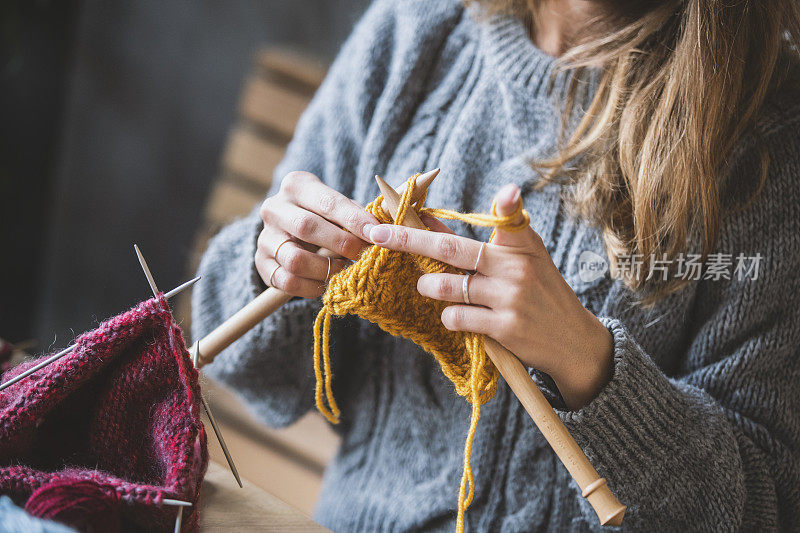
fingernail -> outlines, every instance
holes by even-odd
[[[378,244],[384,244],[389,240],[391,233],[390,229],[383,225],[379,225],[373,227],[370,232],[370,238],[373,243]]]
[[[500,194],[500,198],[507,198],[511,205],[515,205],[518,201],[520,197],[520,189],[516,185],[512,184],[506,184],[502,189]],[[510,191],[513,191],[513,193],[509,194]]]
[[[370,234],[371,230],[376,226],[370,223],[368,223],[364,225],[362,229],[362,233],[366,240],[370,240]]]

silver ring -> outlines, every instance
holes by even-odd
[[[479,264],[483,254],[485,247],[486,249],[486,242],[482,242],[479,251],[474,267],[472,270],[473,273],[477,273]]]
[[[327,272],[325,277],[325,281],[326,283],[329,279],[331,271],[332,260],[331,257],[328,257],[328,265]]]
[[[469,282],[472,275],[465,274],[462,283],[462,294],[465,304],[470,305],[471,303],[469,296]]]
[[[293,241],[292,237],[289,237],[281,242],[276,249],[274,255],[273,253],[273,258],[274,256],[276,262],[278,262],[277,257],[278,254],[281,247],[288,242]]]
[[[268,285],[269,286],[275,288],[276,288],[273,282],[273,278],[276,272],[281,268],[281,264],[277,264],[276,268],[273,270],[269,278]]]

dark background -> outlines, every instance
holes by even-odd
[[[0,124],[0,337],[15,342],[31,338],[39,341],[37,352],[66,346],[75,335],[147,298],[150,292],[131,247],[135,241],[142,248],[161,290],[168,290],[186,279],[186,265],[211,180],[215,177],[226,135],[236,118],[236,104],[255,51],[267,44],[284,45],[329,62],[370,0],[81,1],[0,1]]]

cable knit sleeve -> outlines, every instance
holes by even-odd
[[[595,399],[578,411],[559,411],[562,420],[617,495],[629,508],[624,529],[672,531],[696,531],[713,522],[717,531],[752,531],[797,530],[800,526],[800,309],[800,153],[797,125],[769,136],[768,143],[772,162],[766,186],[756,201],[726,217],[717,250],[726,253],[763,256],[757,279],[705,280],[698,285],[693,313],[688,318],[693,329],[681,369],[669,376],[648,356],[619,319],[601,318],[614,337],[614,375]],[[736,166],[735,179],[757,183],[756,156],[749,155]],[[594,516],[591,508],[581,499],[584,516]]]
[[[385,25],[391,21],[392,2],[380,1],[372,5],[347,40],[320,88],[302,117],[284,158],[276,169],[272,193],[276,192],[284,175],[293,170],[305,170],[313,173],[334,189],[351,196],[360,150],[385,78],[386,61],[391,55],[391,32],[385,32]],[[207,374],[231,386],[264,421],[277,427],[290,424],[313,406],[314,375],[311,364],[313,322],[320,305],[319,300],[294,299],[233,344],[204,369]],[[194,290],[192,305],[193,338],[201,338],[254,298],[265,288],[254,266],[256,242],[263,225],[256,207],[249,216],[232,224],[211,240],[197,273],[203,277]],[[352,343],[334,342],[333,349],[344,346],[352,347]],[[336,355],[335,361],[346,360],[349,354]]]

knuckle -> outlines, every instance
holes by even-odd
[[[522,286],[516,283],[512,283],[502,291],[505,295],[505,299],[507,303],[512,304],[523,300],[525,296],[525,292]]]
[[[344,221],[345,227],[351,230],[360,231],[363,224],[361,220],[361,214],[357,212],[351,211],[345,217]]]
[[[301,274],[301,270],[303,265],[302,251],[295,249],[293,249],[286,252],[280,263],[290,274]]]
[[[393,233],[393,237],[399,248],[406,248],[408,244],[409,238],[408,232],[400,227],[395,227]]]
[[[514,336],[526,326],[525,319],[523,314],[516,310],[512,310],[509,314],[509,319],[507,320],[505,325],[506,331],[504,331],[505,336],[510,337]]]
[[[289,273],[281,280],[282,286],[282,290],[288,293],[295,295],[302,290],[302,280],[301,278],[290,273]]]
[[[496,322],[493,326],[493,329],[498,338],[506,340],[514,333],[516,325],[516,314],[512,311],[506,311],[499,314]]]
[[[306,240],[317,231],[317,223],[310,215],[299,215],[294,219],[293,226],[297,236],[304,240]]]
[[[296,178],[294,177],[294,173],[290,173],[286,175],[281,181],[280,190],[283,193],[291,193],[296,185]]]
[[[438,279],[435,290],[436,297],[445,297],[451,295],[453,291],[451,281],[446,277],[443,276]]]
[[[512,274],[515,279],[522,280],[530,280],[534,278],[535,272],[532,263],[525,258],[515,258],[511,265],[510,273]]]
[[[511,319],[506,319],[498,322],[495,327],[496,334],[499,338],[508,341],[515,333],[514,325]]]
[[[270,243],[267,235],[263,231],[258,238],[256,247],[255,256],[263,259],[267,259],[272,256]]]
[[[355,239],[347,235],[343,236],[344,237],[337,238],[334,249],[340,255],[347,257],[352,257],[358,255],[359,246]]]
[[[254,264],[258,272],[263,276],[263,263],[264,259],[261,250],[256,250],[253,258]]]
[[[289,192],[294,191],[299,184],[307,180],[308,176],[308,173],[303,171],[292,171],[287,174],[283,177],[281,184],[281,189]]]
[[[459,250],[460,247],[454,239],[446,237],[440,237],[437,244],[438,251],[442,259],[446,262],[450,262],[458,256]]]
[[[264,200],[261,204],[259,209],[259,213],[261,218],[265,223],[269,220],[272,215],[272,199],[271,197]]]
[[[269,284],[269,277],[271,273],[269,268],[268,261],[263,255],[256,252],[254,259],[256,270],[261,278],[265,284]]]
[[[335,197],[331,194],[323,194],[319,199],[318,203],[318,207],[320,214],[327,215],[331,215],[335,210],[337,201]]]
[[[452,306],[447,309],[449,310],[448,317],[449,327],[452,329],[462,329],[466,321],[466,313],[464,307],[460,306]]]

